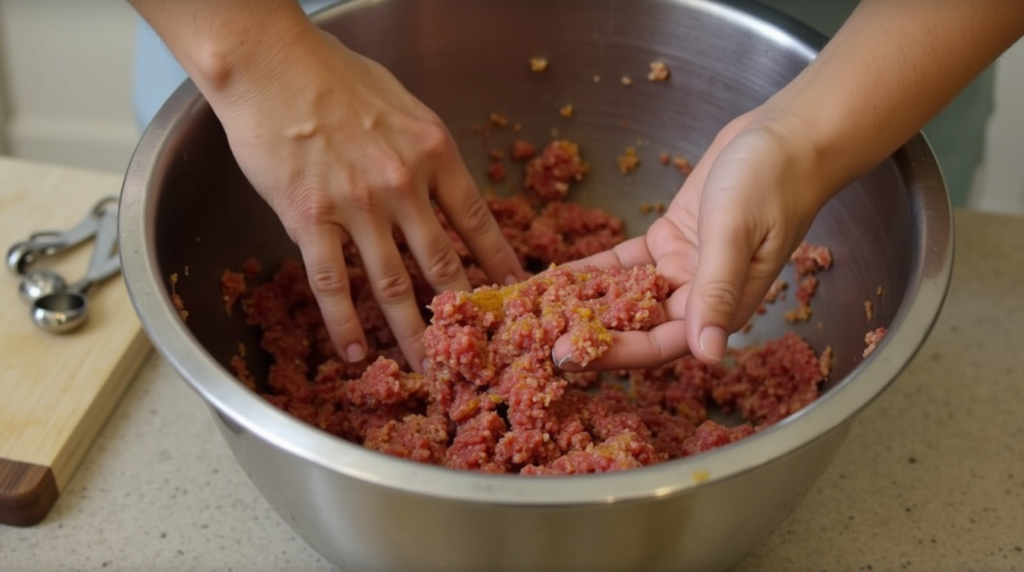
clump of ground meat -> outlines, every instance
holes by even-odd
[[[662,82],[667,81],[670,75],[669,69],[665,63],[660,61],[654,61],[649,64],[650,70],[648,74],[648,79],[653,82]]]
[[[870,331],[866,334],[864,339],[866,346],[862,355],[866,358],[874,351],[884,338],[887,333],[887,327],[880,327]]]
[[[794,266],[797,284],[796,296],[798,303],[798,307],[785,313],[784,318],[791,322],[806,321],[810,319],[812,312],[810,301],[816,291],[818,284],[817,272],[830,268],[832,264],[832,256],[830,251],[826,246],[814,245],[804,241],[797,248],[791,256],[790,261]]]
[[[542,151],[540,155],[530,160],[526,168],[525,187],[543,200],[559,200],[566,197],[572,183],[582,181],[589,169],[589,165],[581,159],[578,144],[568,140],[558,139],[548,144]]]
[[[530,143],[521,139],[517,139],[512,143],[510,155],[515,161],[525,161],[533,158],[536,154],[536,147]]]
[[[630,173],[636,169],[640,164],[640,160],[634,147],[627,147],[625,150],[623,155],[617,157],[617,164],[620,173],[625,175]]]

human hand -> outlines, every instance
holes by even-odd
[[[392,230],[400,230],[423,273],[435,291],[471,288],[451,239],[436,217],[433,200],[492,280],[501,285],[527,277],[461,159],[455,142],[439,118],[406,90],[392,74],[378,64],[347,49],[335,37],[317,31],[292,37],[285,47],[225,84],[224,89],[208,89],[206,95],[225,129],[231,149],[244,174],[279,217],[290,237],[298,244],[315,295],[332,340],[344,360],[359,361],[366,353],[366,340],[352,300],[342,247],[350,240],[357,247],[375,297],[411,367],[420,371],[424,354],[421,335],[426,326],[414,296],[413,285],[396,245]]]
[[[646,234],[573,264],[629,267],[652,263],[668,280],[673,291],[663,305],[664,321],[649,331],[617,333],[609,351],[586,369],[623,369],[656,366],[691,353],[705,363],[716,363],[725,356],[728,334],[741,328],[748,321],[833,190],[823,185],[814,156],[802,137],[799,119],[764,106],[737,118],[722,129],[663,215],[651,225]],[[552,355],[556,363],[570,355],[571,340],[565,335],[556,342]],[[563,362],[558,364],[566,370],[580,370],[576,364]]]

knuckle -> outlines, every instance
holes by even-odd
[[[393,305],[412,297],[413,293],[413,289],[411,279],[407,273],[403,272],[396,272],[382,277],[377,283],[377,297],[382,304]]]
[[[308,279],[311,287],[314,291],[324,295],[339,296],[347,295],[349,292],[349,283],[343,270],[328,266],[324,266],[311,269],[308,274]]]
[[[419,141],[424,151],[429,157],[436,158],[440,157],[446,154],[451,146],[451,143],[448,131],[440,120],[435,118],[433,121],[426,122],[418,134]]]
[[[708,309],[718,315],[732,315],[738,307],[739,297],[734,286],[726,281],[712,281],[702,285],[699,291],[700,300]]]
[[[414,194],[416,190],[414,170],[397,158],[391,158],[381,164],[380,174],[383,184],[389,189],[401,195]]]
[[[463,215],[463,220],[464,234],[470,237],[478,237],[484,234],[496,225],[491,211],[486,202],[482,198],[478,199],[475,198],[467,202]]]
[[[460,278],[463,274],[464,270],[461,259],[453,247],[449,242],[432,254],[432,258],[428,262],[427,267],[423,269],[425,275],[429,282],[436,284],[449,284],[454,282]]]
[[[346,201],[350,207],[360,212],[366,213],[371,212],[375,209],[377,203],[375,195],[370,186],[364,183],[352,183],[347,188],[346,196]]]
[[[287,194],[286,209],[299,224],[318,223],[331,221],[333,214],[333,204],[328,194],[324,192],[321,187],[303,179],[297,181],[292,185]]]

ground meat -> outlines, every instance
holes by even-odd
[[[667,81],[670,75],[670,71],[665,63],[660,61],[656,61],[649,64],[650,70],[648,76],[648,80],[655,82],[662,82]]]
[[[674,166],[684,175],[690,175],[693,170],[693,165],[685,157],[681,156],[675,156],[671,161]]]
[[[787,332],[782,338],[766,342],[763,346],[734,351],[736,366],[723,377],[716,380],[711,389],[712,398],[726,413],[738,409],[744,418],[757,424],[773,424],[808,405],[818,397],[820,384],[823,380],[821,361],[807,342],[792,332]]]
[[[567,196],[571,183],[581,181],[589,170],[589,166],[580,158],[579,147],[576,143],[565,140],[555,140],[545,147],[539,156],[531,159],[527,166],[526,171],[525,187],[542,199],[549,200],[559,200]]]
[[[619,171],[622,174],[629,174],[639,166],[640,160],[634,147],[627,147],[622,155],[616,158]]]
[[[571,374],[556,368],[550,357],[555,340],[567,334],[572,341],[572,360],[583,365],[601,356],[611,345],[614,332],[651,329],[660,319],[659,305],[670,292],[666,281],[650,265],[629,269],[567,268],[560,265],[610,248],[626,239],[622,221],[606,211],[559,200],[565,194],[554,184],[576,182],[588,171],[574,142],[555,140],[537,157],[531,144],[516,142],[510,156],[518,161],[533,157],[525,168],[529,195],[487,196],[487,205],[525,266],[537,273],[533,278],[511,286],[493,286],[439,211],[438,219],[449,232],[474,287],[474,291],[433,293],[399,233],[395,238],[429,325],[423,337],[429,364],[425,375],[410,372],[375,300],[355,245],[344,247],[353,300],[367,335],[368,356],[354,365],[337,358],[301,263],[286,258],[268,279],[255,259],[244,260],[240,271],[226,270],[220,284],[227,312],[240,308],[246,323],[260,331],[260,349],[272,364],[264,373],[250,370],[251,353],[243,345],[229,363],[241,383],[289,414],[334,435],[390,455],[461,470],[534,475],[565,475],[631,469],[695,454],[734,442],[810,404],[831,367],[831,349],[819,356],[794,333],[759,347],[732,351],[727,365],[708,366],[688,356],[655,369],[618,372],[602,380],[595,373]],[[793,259],[802,283],[832,263],[827,250],[802,245]],[[740,413],[746,421],[732,428],[707,419],[709,407]]]
[[[177,283],[179,278],[177,273],[172,273],[170,276],[171,298],[172,304],[183,321],[187,321],[189,313],[185,308],[185,303],[182,297],[176,292]]]
[[[493,182],[500,182],[504,180],[506,176],[506,170],[504,165],[499,161],[492,161],[488,168],[488,178]]]
[[[795,265],[795,270],[798,276],[810,275],[816,273],[817,271],[830,268],[832,264],[832,256],[830,251],[827,246],[816,245],[803,241],[792,254],[790,260]]]
[[[500,128],[504,128],[508,123],[508,118],[504,114],[496,113],[491,113],[489,117],[490,122],[495,126]]]
[[[866,346],[863,352],[863,357],[867,357],[875,350],[877,346],[883,339],[887,333],[887,328],[883,327],[878,328],[868,332],[865,336],[865,342]]]
[[[517,140],[512,143],[511,150],[511,157],[517,161],[523,161],[531,159],[536,155],[536,150],[535,146],[528,142],[523,140]]]
[[[789,260],[794,265],[797,281],[797,287],[796,298],[799,304],[797,308],[787,311],[783,317],[790,322],[808,321],[812,314],[810,302],[818,286],[817,272],[830,268],[832,264],[832,256],[830,251],[826,246],[814,245],[804,241],[795,250]]]
[[[573,341],[573,360],[584,364],[608,350],[611,331],[645,330],[658,322],[657,305],[668,295],[668,284],[649,266],[627,270],[553,267],[522,283],[504,287],[486,286],[470,292],[443,292],[431,300],[432,321],[423,338],[430,364],[427,375],[412,373],[383,351],[359,372],[333,356],[310,368],[310,334],[322,327],[309,312],[308,289],[298,263],[285,263],[270,282],[247,288],[240,301],[250,323],[263,324],[263,349],[276,358],[263,388],[247,369],[243,351],[231,361],[240,380],[282,409],[314,426],[387,454],[457,469],[542,475],[582,473],[629,469],[690,455],[733,442],[796,411],[815,399],[827,365],[795,333],[757,348],[733,352],[733,366],[710,366],[688,357],[655,369],[621,372],[629,391],[612,384],[595,393],[582,389],[597,382],[592,375],[574,383],[551,363],[550,352],[557,337],[568,333]],[[711,403],[740,412],[749,422],[732,428],[707,421],[707,408]]]

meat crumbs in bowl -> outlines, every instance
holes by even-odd
[[[155,346],[209,405],[224,439],[268,502],[324,558],[344,570],[724,570],[734,565],[790,514],[834,456],[858,412],[890,384],[923,342],[942,303],[951,267],[952,227],[944,186],[929,147],[919,136],[827,204],[752,322],[731,337],[731,355],[720,367],[685,359],[650,370],[567,375],[549,359],[554,338],[569,333],[577,362],[586,363],[608,349],[612,332],[647,329],[656,323],[668,286],[652,267],[612,270],[565,265],[643,232],[660,214],[720,127],[781,87],[813,58],[822,38],[772,12],[749,5],[704,1],[541,1],[389,0],[348,2],[317,16],[321,27],[383,64],[447,123],[507,238],[535,277],[513,286],[493,287],[462,248],[473,292],[433,292],[407,256],[429,327],[424,338],[430,366],[422,376],[408,369],[367,287],[357,251],[346,251],[356,304],[370,343],[369,358],[356,365],[336,359],[293,243],[238,169],[217,119],[190,83],[178,90],[144,135],[126,176],[120,213],[124,271],[132,300]]]
[[[512,156],[522,163],[521,191],[509,197],[488,196],[490,208],[524,265],[540,273],[522,284],[494,287],[452,231],[475,289],[472,293],[446,292],[435,296],[401,237],[399,245],[429,326],[424,335],[429,367],[425,375],[411,372],[373,296],[357,249],[351,243],[345,252],[354,300],[371,348],[365,361],[351,364],[339,358],[328,335],[300,261],[285,258],[265,280],[261,261],[252,257],[220,278],[227,317],[234,313],[259,332],[259,346],[251,349],[242,344],[230,363],[237,377],[248,387],[293,416],[327,432],[386,454],[451,468],[537,475],[577,474],[629,469],[693,455],[734,441],[768,427],[813,402],[831,368],[831,346],[819,354],[793,331],[760,346],[735,349],[728,365],[708,366],[688,357],[655,369],[617,372],[612,378],[562,372],[551,360],[555,340],[568,332],[574,344],[573,362],[585,365],[611,347],[611,332],[648,329],[656,324],[670,286],[653,268],[572,270],[558,265],[606,250],[625,239],[624,221],[606,211],[570,202],[573,184],[583,180],[592,167],[581,158],[579,144],[556,138],[534,157],[535,146],[518,138],[511,146]],[[832,266],[829,249],[805,244],[792,255],[798,285],[786,320],[810,320],[818,272]],[[259,377],[250,370],[248,356],[255,351],[265,352],[272,361],[268,371]],[[742,422],[729,426],[708,418],[708,407],[742,415]],[[764,304],[781,303],[787,293],[787,282],[779,280]],[[503,150],[489,151],[491,179]],[[640,165],[634,150],[632,169]]]

